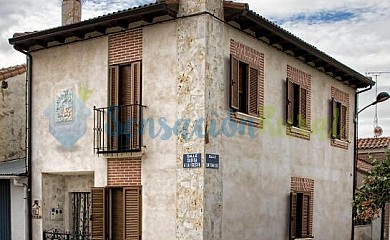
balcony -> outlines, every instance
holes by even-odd
[[[114,106],[99,108],[94,107],[94,147],[95,153],[100,154],[135,152],[141,151],[142,141],[141,127],[142,111],[142,106],[138,104],[131,104],[133,105]]]

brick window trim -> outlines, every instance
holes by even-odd
[[[142,28],[137,28],[139,29],[134,29],[123,32],[113,34],[109,35],[108,40],[108,64],[113,65],[125,63],[129,62],[142,61],[143,37],[143,33]]]
[[[260,72],[258,73],[259,87],[258,91],[259,93],[259,116],[257,117],[244,113],[236,111],[231,111],[230,116],[231,121],[246,125],[251,126],[262,129],[263,128],[264,112],[264,83],[265,75],[264,71],[265,67],[265,59],[264,54],[246,45],[232,39],[230,39],[230,52],[231,56],[235,57],[240,61],[256,68]]]
[[[118,158],[108,158],[107,161],[107,186],[141,186],[141,169],[142,163],[140,158],[136,159]]]
[[[331,135],[330,145],[334,147],[340,148],[346,150],[348,150],[350,141],[348,141],[349,137],[349,124],[350,118],[349,114],[350,110],[349,103],[349,94],[333,86],[331,88],[331,98],[345,106],[347,108],[346,121],[346,133],[347,135],[346,140],[338,139],[334,138],[333,139]],[[331,123],[331,130],[332,128],[332,121]]]
[[[287,65],[287,76],[286,80],[298,85],[302,88],[306,90],[307,94],[306,109],[306,117],[307,125],[305,129],[294,126],[290,126],[289,124],[286,124],[286,133],[287,135],[299,138],[306,140],[310,140],[311,130],[311,79],[312,79],[311,75],[297,68]]]

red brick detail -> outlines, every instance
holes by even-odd
[[[349,94],[343,91],[332,86],[331,89],[331,97],[337,101],[338,102],[347,107],[346,124],[345,128],[346,126],[347,140],[349,136],[349,126],[350,118],[349,114],[350,110],[349,103]],[[331,140],[331,146],[338,147],[347,150],[348,148],[348,144],[340,144],[339,142],[332,139]]]
[[[116,34],[110,35],[108,40],[109,56],[109,65],[132,62],[142,60],[142,45],[143,38],[142,29],[135,29],[137,30],[132,30]]]
[[[311,233],[313,232],[312,230],[313,226],[313,222],[314,208],[313,210],[314,202],[314,181],[313,179],[298,177],[291,177],[291,192],[298,193],[296,192],[306,193],[310,193],[310,219],[309,228]]]
[[[264,54],[254,49],[236,41],[232,39],[230,41],[230,54],[235,57],[239,60],[257,69],[258,70],[259,88],[259,115],[261,120],[258,122],[253,122],[253,127],[254,126],[259,128],[263,128],[263,123],[262,118],[264,118],[264,90],[265,68],[265,59]],[[236,119],[236,122],[245,123],[242,119],[235,118],[235,115],[231,115],[232,119]]]
[[[124,159],[108,159],[107,165],[107,182],[108,186],[128,186],[141,185],[141,159]]]

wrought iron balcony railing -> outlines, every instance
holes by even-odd
[[[142,141],[141,127],[142,111],[142,106],[138,104],[131,105],[114,106],[99,108],[94,107],[94,151],[99,154],[106,153],[115,153],[134,152],[141,151]]]

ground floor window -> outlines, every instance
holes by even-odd
[[[290,205],[290,239],[305,238],[312,238],[313,236],[312,232],[313,220],[314,180],[305,178],[292,177],[291,182]]]
[[[71,200],[71,214],[72,232],[75,234],[89,234],[90,230],[90,224],[89,226],[90,216],[90,193],[88,192],[72,192],[71,194],[70,192]]]
[[[123,239],[136,240],[141,239],[141,186],[135,186],[133,187],[116,187],[92,188],[92,239]]]

